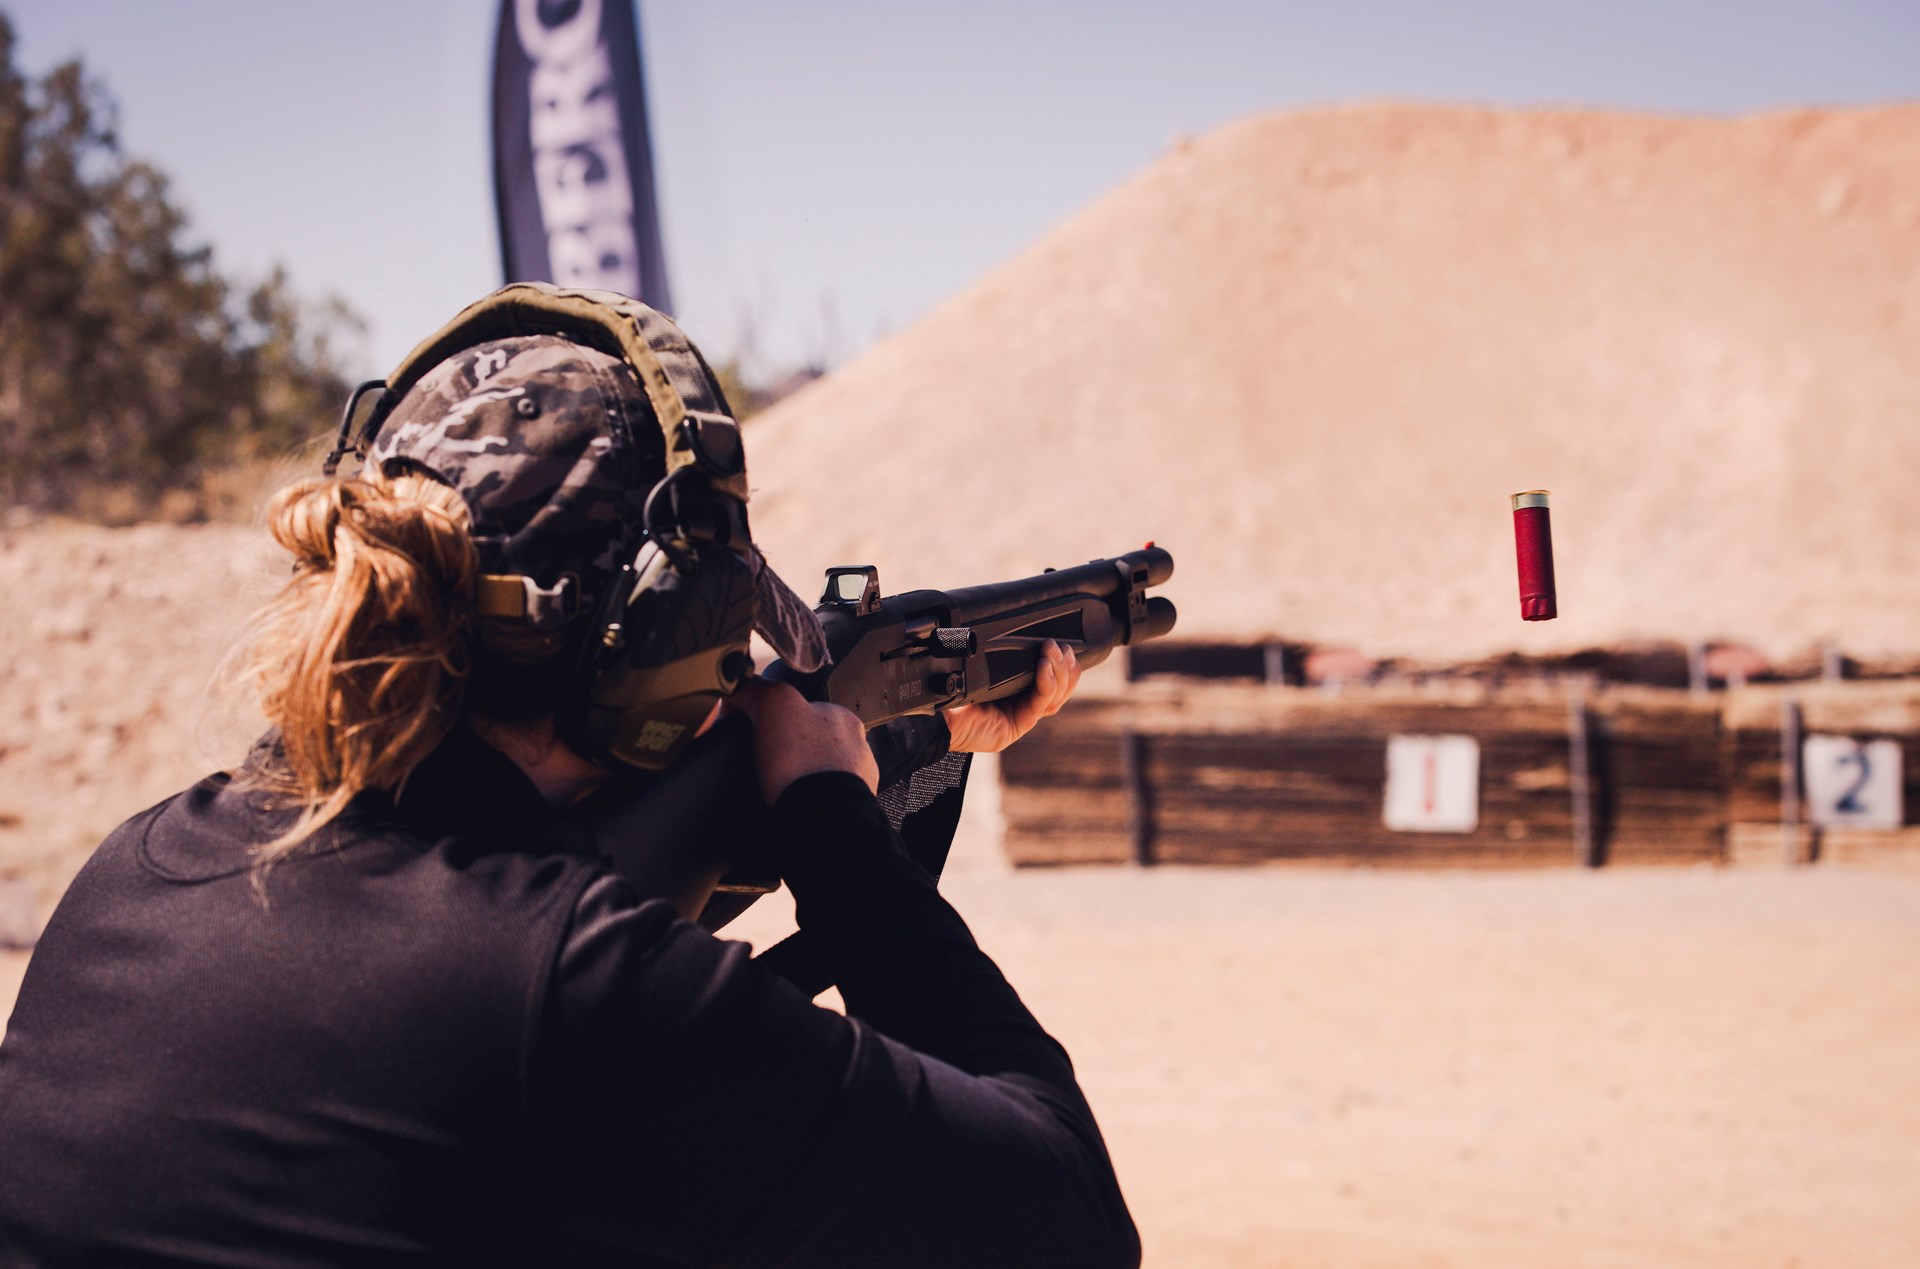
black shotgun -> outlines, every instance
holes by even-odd
[[[809,699],[842,704],[863,721],[880,766],[883,789],[908,777],[937,744],[929,743],[940,709],[1013,697],[1031,686],[1046,640],[1074,650],[1083,668],[1098,665],[1118,646],[1165,635],[1176,623],[1175,605],[1146,591],[1169,580],[1175,567],[1170,553],[1151,544],[1141,550],[1027,578],[946,591],[920,590],[882,597],[874,567],[829,568],[825,595],[817,608],[834,662],[818,673],[800,675],[775,660],[764,676],[791,684]],[[667,772],[625,776],[577,807],[560,830],[601,853],[645,895],[677,899],[686,915],[717,928],[758,895],[778,888],[778,873],[763,853],[765,807],[756,789],[750,724],[734,715],[699,738]]]
[[[1171,578],[1174,560],[1168,551],[1151,545],[1142,550],[1032,577],[948,591],[918,590],[883,598],[874,567],[828,569],[826,593],[817,611],[825,628],[834,664],[814,675],[793,675],[776,662],[766,676],[794,684],[809,698],[848,707],[870,729],[905,716],[1014,696],[1032,684],[1043,643],[1053,639],[1076,652],[1083,669],[1100,664],[1116,646],[1165,635],[1177,617],[1172,602],[1145,592]]]

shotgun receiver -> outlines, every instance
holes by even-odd
[[[1172,577],[1171,553],[1150,544],[1140,551],[1026,578],[947,591],[917,590],[883,598],[875,567],[829,568],[825,595],[817,609],[834,661],[819,673],[798,674],[776,659],[764,671],[766,678],[789,683],[810,699],[843,705],[863,721],[880,768],[882,791],[910,777],[928,752],[945,747],[938,710],[1013,697],[1032,685],[1046,640],[1074,650],[1083,668],[1098,665],[1118,646],[1165,635],[1176,621],[1174,604],[1145,592]],[[777,870],[764,852],[766,813],[754,772],[750,723],[734,715],[708,730],[665,772],[626,775],[586,800],[564,819],[560,831],[609,860],[643,895],[675,898],[686,915],[715,928],[779,885]],[[946,852],[942,844],[938,859],[920,860],[937,877]]]
[[[791,683],[809,698],[846,706],[870,729],[899,718],[964,704],[989,702],[1018,694],[1032,684],[1043,643],[1051,639],[1076,652],[1083,669],[1099,664],[1117,646],[1160,636],[1172,629],[1177,615],[1171,601],[1145,593],[1148,587],[1163,584],[1174,572],[1170,553],[1151,544],[1142,550],[1016,581],[993,583],[946,592],[919,590],[882,598],[874,567],[830,568],[819,614],[834,663],[814,675],[793,675],[776,662],[766,676]]]

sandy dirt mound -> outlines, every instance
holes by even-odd
[[[752,427],[756,531],[790,578],[838,563],[877,563],[893,588],[971,583],[1132,548],[1150,536],[1176,552],[1184,635],[1273,635],[1432,658],[1573,648],[1641,637],[1742,639],[1781,656],[1827,638],[1868,653],[1919,648],[1920,504],[1909,492],[1920,448],[1920,106],[1711,118],[1377,105],[1258,117],[1184,146],[898,336],[779,406]],[[1562,620],[1519,623],[1507,494],[1536,486],[1554,490]]]
[[[0,883],[30,886],[37,906],[49,905],[100,838],[115,824],[206,773],[236,761],[260,725],[247,709],[218,706],[208,691],[216,667],[256,605],[283,579],[263,531],[228,526],[186,527],[152,525],[120,530],[51,523],[0,534],[0,702]]]

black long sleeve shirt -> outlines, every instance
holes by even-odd
[[[870,793],[851,775],[814,775],[793,785],[774,810],[774,832],[802,925],[841,985],[849,1017],[817,1008],[736,944],[709,936],[587,857],[540,845],[547,810],[519,772],[471,737],[458,733],[420,769],[397,804],[356,806],[325,848],[275,866],[259,896],[248,850],[284,827],[285,816],[218,776],[128,822],[78,877],[35,953],[0,1056],[0,1264],[330,1264],[1101,1265],[1137,1263],[1139,1247],[1094,1122],[1062,1050],[1040,1027],[918,866],[904,856]]]

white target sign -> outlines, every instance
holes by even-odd
[[[1901,743],[1892,739],[1861,740],[1851,736],[1812,734],[1803,743],[1802,766],[1809,817],[1816,826],[1891,829],[1901,827],[1904,817]]]
[[[1471,833],[1478,827],[1479,745],[1473,737],[1464,735],[1393,735],[1388,741],[1384,818],[1386,828],[1398,831]]]

